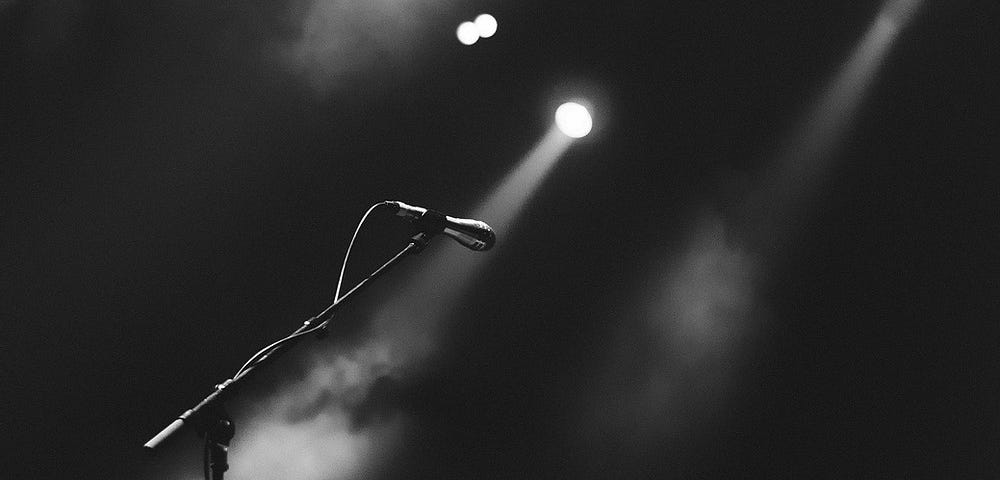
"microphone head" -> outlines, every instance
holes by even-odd
[[[496,237],[494,232],[490,226],[484,222],[476,220],[445,217],[446,221],[442,233],[449,236],[472,250],[481,251],[486,251],[493,247],[496,241]]]
[[[480,250],[485,251],[491,249],[495,245],[496,241],[496,236],[494,230],[487,224],[483,221],[483,225],[485,228],[486,237],[484,241],[484,247]]]
[[[434,210],[414,206],[398,201],[388,201],[385,203],[396,208],[396,215],[408,218],[422,231],[431,234],[442,233],[454,239],[466,247],[476,251],[485,251],[491,249],[496,241],[496,236],[492,228],[484,222],[476,220],[450,217]]]
[[[448,217],[449,221],[447,225],[442,232],[471,249],[477,251],[485,251],[490,249],[496,244],[496,236],[492,228],[484,222],[475,220],[459,219]]]

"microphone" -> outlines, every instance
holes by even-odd
[[[484,222],[476,220],[456,218],[444,215],[439,212],[421,207],[412,206],[398,201],[386,201],[387,204],[398,208],[396,215],[407,218],[423,231],[430,234],[443,233],[469,248],[478,251],[484,251],[492,248],[496,240],[495,234],[491,227]]]

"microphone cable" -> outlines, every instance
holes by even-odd
[[[333,303],[331,304],[320,313],[306,321],[307,325],[322,317],[341,301],[340,295],[343,279],[350,254],[356,239],[360,230],[372,212],[378,207],[389,205],[389,201],[382,201],[371,206],[362,217],[355,230],[350,241],[343,260],[339,275]],[[271,352],[282,345],[301,337],[317,332],[325,326],[321,322],[320,324],[292,334],[274,342],[260,350],[252,356],[240,368],[232,378],[236,379],[254,365],[259,362]]]
[[[347,248],[342,264],[339,275],[334,297],[334,304],[339,303],[341,289],[344,276],[349,257],[356,239],[361,228],[370,214],[377,208],[381,206],[385,206],[389,205],[389,201],[384,201],[375,204],[370,207],[362,217],[356,228]]]

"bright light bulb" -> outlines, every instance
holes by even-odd
[[[456,32],[459,41],[465,45],[471,45],[475,43],[479,40],[480,36],[479,32],[475,24],[472,22],[467,21],[460,24]]]
[[[556,124],[561,131],[566,135],[572,138],[580,138],[585,136],[591,131],[593,124],[591,116],[587,109],[578,103],[568,102],[563,104],[556,110],[555,117]]]
[[[477,29],[478,35],[483,38],[488,38],[492,36],[496,33],[498,26],[496,18],[489,14],[482,14],[475,18],[474,23]]]

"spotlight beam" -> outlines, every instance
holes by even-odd
[[[660,445],[664,439],[687,441],[685,428],[718,414],[732,395],[730,387],[741,382],[740,369],[757,336],[756,326],[761,324],[760,285],[779,258],[809,200],[833,165],[831,153],[843,140],[895,40],[920,5],[920,0],[889,0],[798,127],[789,133],[760,182],[752,185],[748,198],[733,219],[707,207],[696,213],[695,227],[688,234],[688,245],[663,260],[664,267],[655,272],[629,304],[642,305],[641,327],[625,324],[618,333],[624,345],[610,359],[598,377],[612,379],[597,386],[597,393],[587,398],[579,426],[595,441],[591,457],[602,460],[616,454],[599,441],[610,435],[633,439],[637,445]],[[638,342],[651,342],[657,354],[640,358],[649,374],[626,384],[617,379],[634,374],[637,357],[622,353]],[[608,416],[607,411],[626,411],[628,415]],[[732,221],[741,222],[747,228],[733,228]],[[642,338],[632,337],[634,331],[644,332]]]
[[[765,236],[774,240],[774,232],[786,229],[793,223],[788,220],[809,204],[811,195],[832,167],[830,160],[847,133],[899,33],[912,18],[922,0],[889,0],[883,7],[870,27],[814,106],[805,116],[797,129],[789,135],[776,154],[773,164],[755,190],[751,204],[754,211],[750,214],[758,232],[770,232]]]
[[[503,252],[505,239],[509,237],[516,221],[557,162],[574,140],[562,134],[553,126],[522,160],[475,209],[472,217],[486,221],[495,229],[499,238],[496,248],[491,253],[470,255],[456,250],[451,245],[434,251],[412,278],[408,279],[397,295],[384,304],[374,320],[382,331],[398,331],[390,337],[408,339],[393,343],[394,348],[408,350],[396,353],[407,359],[403,363],[412,364],[417,363],[434,349],[434,340],[440,333],[439,323],[455,308],[457,301],[487,262]]]

